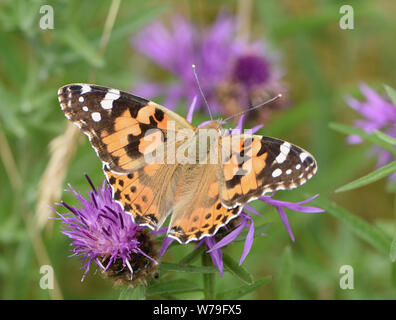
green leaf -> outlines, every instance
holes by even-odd
[[[178,264],[170,263],[166,262],[162,262],[160,268],[161,271],[172,272],[196,273],[218,273],[219,271],[215,267],[211,266],[191,266],[193,265],[182,266]]]
[[[228,290],[224,292],[218,293],[216,297],[219,300],[233,300],[241,298],[247,294],[253,292],[272,279],[272,276],[268,276],[253,282],[255,283],[251,284],[253,285],[244,285],[234,289]]]
[[[322,196],[313,200],[313,204],[320,207],[325,210],[331,215],[339,220],[350,230],[357,236],[371,245],[379,251],[389,257],[389,249],[391,246],[391,241],[386,234],[385,234],[379,229],[371,225],[365,221],[358,217],[353,215],[345,209],[340,207],[334,203]]]
[[[291,251],[290,247],[287,247],[284,252],[282,259],[282,262],[280,268],[280,279],[278,293],[278,298],[283,300],[286,299],[291,299],[292,297],[292,286],[293,268],[293,264]]]
[[[239,266],[237,262],[228,255],[227,254],[223,254],[223,261],[225,269],[226,270],[228,271],[234,276],[245,283],[249,285],[252,285],[254,281],[252,275],[246,271],[243,267]]]
[[[349,183],[335,190],[335,192],[343,192],[358,188],[369,184],[379,180],[391,174],[396,171],[396,161],[394,161],[370,173],[369,174]]]
[[[159,283],[147,288],[146,292],[146,296],[152,296],[156,295],[169,294],[184,293],[189,292],[202,291],[202,288],[198,286],[195,282],[189,280],[181,279],[175,279],[177,280],[172,280]]]
[[[384,85],[385,88],[387,93],[391,99],[392,103],[396,106],[396,91],[392,88],[386,85]]]
[[[331,123],[330,122],[329,127],[334,130],[348,135],[356,135],[372,143],[380,146],[386,150],[390,152],[395,156],[396,156],[396,150],[393,146],[377,136],[366,132],[364,130],[349,126],[341,124],[335,123]]]
[[[145,286],[141,285],[134,288],[127,287],[127,288],[122,289],[121,294],[120,292],[119,300],[145,300],[146,288]]]
[[[94,47],[90,41],[86,38],[82,32],[78,30],[74,27],[70,27],[66,30],[58,31],[58,35],[60,39],[64,41],[73,51],[84,59],[90,64],[94,67],[103,67],[105,64],[103,57],[99,54],[98,49]]]

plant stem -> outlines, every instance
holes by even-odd
[[[126,287],[121,290],[118,300],[145,300],[146,292],[146,288],[144,285],[140,285],[133,288],[134,287]]]
[[[208,300],[212,300],[216,299],[215,280],[217,279],[215,278],[216,274],[212,273],[213,274],[203,274],[204,292],[204,298]],[[211,262],[210,257],[207,253],[203,252],[202,255],[202,265],[205,266],[211,266]]]

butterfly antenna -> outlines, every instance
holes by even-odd
[[[192,66],[196,82],[197,82],[198,87],[200,91],[200,93],[207,107],[211,120],[213,120],[212,114],[208,103],[206,98],[200,85],[200,83],[197,75],[196,68],[195,64],[192,65]]]
[[[282,97],[282,94],[279,94],[273,98],[270,99],[256,106],[250,108],[241,112],[235,114],[223,120],[222,123],[224,123],[228,121],[228,120],[232,118],[243,114],[257,109],[263,106],[271,103],[277,100]]]

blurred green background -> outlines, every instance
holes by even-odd
[[[83,273],[77,258],[69,258],[69,240],[59,232],[60,222],[49,222],[37,238],[34,227],[40,181],[50,159],[49,142],[65,131],[67,122],[58,105],[57,91],[60,86],[73,82],[91,82],[128,91],[147,73],[165,80],[173,78],[131,49],[130,38],[144,26],[157,18],[167,22],[176,12],[182,14],[202,28],[212,23],[220,10],[224,8],[237,15],[238,1],[151,1],[122,1],[106,48],[102,50],[100,41],[111,1],[46,1],[0,0],[0,185],[0,299],[7,299],[117,299],[121,290],[91,271],[84,282],[80,281]],[[275,198],[297,202],[318,193],[383,231],[391,239],[395,233],[394,194],[386,192],[386,180],[349,192],[334,194],[336,188],[372,170],[376,160],[367,156],[370,144],[347,146],[344,136],[329,129],[329,122],[351,123],[359,116],[344,103],[347,94],[360,98],[358,84],[364,81],[384,94],[383,83],[395,88],[395,61],[396,3],[391,0],[371,1],[367,0],[347,1],[355,10],[355,30],[342,30],[339,26],[339,8],[345,1],[317,0],[303,0],[261,1],[253,1],[250,19],[252,39],[265,39],[282,54],[282,65],[287,71],[284,80],[288,86],[292,105],[290,109],[275,114],[259,134],[285,139],[304,147],[316,157],[319,167],[318,176],[296,191],[278,193]],[[396,299],[396,269],[386,254],[375,249],[339,220],[328,214],[307,214],[287,212],[297,242],[292,243],[275,209],[256,201],[252,205],[265,216],[255,219],[256,224],[273,221],[266,237],[257,237],[250,253],[243,265],[257,279],[271,274],[273,280],[243,298],[251,299]],[[61,179],[63,190],[69,183],[84,193],[90,188],[82,175],[87,172],[96,185],[101,184],[103,176],[100,163],[85,137],[81,139],[69,165],[65,158],[65,181],[60,174],[53,177],[54,181]],[[53,266],[58,284],[52,291],[40,289],[40,266],[46,261]],[[45,4],[54,6],[54,30],[39,29],[40,7]],[[351,265],[354,269],[354,290],[342,290],[339,285],[340,275],[339,270],[342,265]],[[175,262],[192,250],[192,245],[171,247],[163,260]],[[228,272],[217,280],[218,291],[228,290],[239,285]],[[224,250],[238,260],[243,248],[243,243],[234,243]],[[179,298],[200,298],[202,294],[194,292],[175,296]],[[167,273],[163,279],[187,278],[184,274]],[[69,194],[63,193],[61,198],[72,205],[78,204]],[[188,275],[189,279],[202,284],[201,275]],[[202,114],[195,118],[195,124],[209,117]],[[185,116],[185,103],[177,109]]]

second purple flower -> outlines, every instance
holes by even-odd
[[[147,27],[131,40],[132,46],[155,63],[175,76],[178,80],[171,84],[167,84],[156,82],[147,82],[134,89],[135,93],[148,97],[161,96],[165,97],[164,105],[172,109],[182,100],[191,101],[195,96],[199,97],[197,103],[198,108],[204,107],[203,100],[200,96],[198,87],[191,66],[196,64],[199,79],[212,111],[228,116],[234,114],[254,105],[259,104],[280,93],[285,95],[286,89],[281,80],[283,72],[277,65],[278,55],[268,51],[263,42],[247,43],[236,39],[236,21],[231,16],[221,13],[211,27],[200,32],[197,27],[179,16],[173,18],[170,30],[160,23],[155,23]],[[260,110],[258,114],[261,121],[266,121],[271,109],[279,107],[282,102],[278,102]]]

